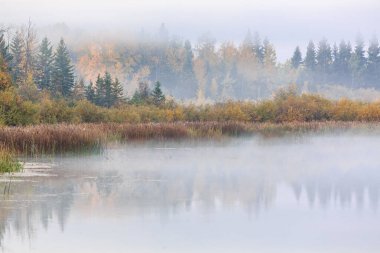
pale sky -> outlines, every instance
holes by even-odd
[[[263,1],[255,0],[163,0],[22,0],[0,0],[0,24],[15,24],[26,23],[29,17],[39,27],[63,22],[71,28],[79,28],[94,31],[116,30],[121,32],[129,30],[138,31],[142,29],[152,32],[156,31],[161,23],[165,23],[170,33],[194,40],[204,33],[209,32],[219,41],[241,41],[248,30],[260,32],[263,37],[267,36],[276,45],[280,59],[287,58],[295,46],[305,47],[306,42],[311,39],[318,40],[325,36],[329,41],[338,41],[342,39],[348,39],[353,40],[359,32],[366,40],[379,33],[380,17],[380,0],[267,0]]]

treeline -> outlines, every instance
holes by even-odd
[[[119,42],[112,40],[100,43],[95,40],[84,44],[73,43],[68,49],[63,39],[54,49],[46,37],[38,44],[37,35],[30,23],[26,28],[15,31],[13,36],[6,36],[6,31],[0,32],[0,50],[4,63],[10,70],[13,85],[30,94],[33,83],[38,90],[47,90],[55,97],[72,97],[76,99],[87,98],[95,104],[108,107],[125,102],[125,98],[129,97],[130,101],[136,101],[135,91],[139,92],[141,86],[152,87],[160,79],[164,92],[178,99],[197,99],[198,102],[213,101],[221,102],[231,99],[258,99],[270,97],[279,87],[295,84],[304,91],[315,92],[320,91],[320,87],[328,85],[337,85],[352,89],[365,88],[380,88],[380,49],[377,39],[372,39],[367,49],[362,39],[358,39],[354,45],[344,41],[338,44],[329,44],[327,40],[322,40],[318,43],[310,42],[303,57],[300,47],[297,47],[292,57],[284,63],[278,63],[274,45],[267,39],[262,40],[258,33],[252,34],[248,32],[245,38],[239,45],[229,42],[219,44],[209,35],[202,36],[194,46],[190,42],[170,37],[166,28],[163,24],[154,38],[148,38],[144,35],[135,40]],[[99,77],[99,73],[107,73]]]
[[[291,62],[293,68],[300,70],[297,80],[298,84],[307,82],[312,85],[315,84],[340,84],[352,88],[380,88],[380,49],[378,40],[374,38],[370,41],[367,51],[363,41],[359,36],[353,49],[351,43],[343,41],[338,44],[330,45],[326,39],[321,40],[316,46],[313,41],[309,41],[304,59],[298,46],[295,50]]]
[[[258,33],[252,34],[249,31],[244,40],[238,44],[230,42],[219,43],[209,35],[202,36],[195,44],[170,37],[166,29],[163,25],[154,38],[147,39],[143,37],[134,42],[121,42],[99,43],[94,41],[84,46],[73,48],[77,56],[76,65],[79,73],[88,79],[92,79],[97,73],[97,69],[107,69],[125,83],[127,87],[137,87],[140,81],[151,83],[160,80],[166,93],[170,94],[177,98],[195,98],[201,102],[206,100],[223,101],[230,99],[256,99],[267,98],[280,87],[295,84],[304,91],[317,92],[327,86],[335,85],[349,90],[361,88],[380,89],[380,62],[379,45],[376,38],[372,39],[367,47],[360,37],[353,45],[346,41],[332,45],[325,39],[317,43],[311,42],[304,51],[298,46],[293,56],[284,63],[278,63],[275,46],[267,39],[262,39]]]
[[[23,29],[17,30],[12,38],[7,37],[8,43],[6,42],[5,33],[0,30],[0,55],[3,71],[7,70],[11,78],[11,82],[4,82],[1,88],[5,89],[11,86],[24,91],[26,93],[33,93],[33,89],[44,90],[48,91],[55,97],[72,97],[75,83],[74,74],[74,67],[71,62],[71,58],[63,38],[54,50],[47,38],[44,38],[38,47],[36,34],[30,22],[27,27]]]

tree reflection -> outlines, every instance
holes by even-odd
[[[165,222],[178,213],[194,211],[211,214],[220,207],[238,208],[250,215],[256,215],[272,206],[277,196],[282,197],[283,192],[279,191],[279,185],[285,183],[286,188],[293,194],[294,202],[305,202],[312,208],[328,208],[332,205],[344,208],[355,206],[360,209],[367,205],[376,212],[378,206],[380,183],[379,173],[374,169],[366,169],[364,174],[362,170],[344,170],[322,169],[317,171],[309,170],[267,168],[261,167],[212,168],[196,166],[191,169],[183,170],[177,168],[165,167],[158,169],[137,169],[131,168],[123,170],[90,170],[85,175],[81,172],[67,177],[63,169],[56,177],[35,178],[21,182],[13,182],[10,191],[1,195],[0,206],[0,246],[4,240],[4,236],[9,230],[16,231],[19,236],[32,239],[37,226],[41,226],[44,230],[49,230],[49,225],[53,220],[57,221],[62,231],[69,220],[70,212],[74,209],[80,212],[96,214],[102,211],[108,215],[112,216],[115,209],[121,210],[123,215],[139,215],[150,214],[157,215]],[[9,182],[0,182],[1,190]]]

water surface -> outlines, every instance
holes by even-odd
[[[380,187],[380,136],[368,135],[331,135],[263,139],[258,137],[212,141],[147,142],[112,146],[102,153],[90,155],[60,156],[27,160],[36,163],[20,175],[0,177],[0,243],[2,252],[54,252],[58,253],[81,252],[135,252],[274,252],[380,252],[380,217],[378,212]]]

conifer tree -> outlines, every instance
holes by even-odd
[[[85,89],[85,93],[86,99],[92,103],[96,104],[96,94],[94,85],[92,81],[90,81],[90,83]]]
[[[159,81],[157,81],[154,88],[152,92],[152,100],[154,105],[158,106],[162,105],[165,101],[165,97],[161,89],[161,85]]]
[[[373,87],[379,87],[380,85],[380,50],[379,43],[376,37],[371,40],[368,50],[368,57],[366,73],[366,81],[368,86]]]
[[[317,60],[317,65],[316,65],[318,73],[318,80],[323,83],[326,83],[328,79],[329,73],[330,75],[330,68],[332,61],[332,55],[331,48],[329,44],[326,39],[324,39],[319,42],[318,46],[318,50],[316,58]]]
[[[25,67],[25,45],[21,31],[17,31],[12,41],[11,46],[12,59],[11,66],[11,70],[13,82],[18,86],[24,81],[26,80],[26,75],[24,65]]]
[[[293,68],[298,69],[299,65],[300,66],[302,62],[302,56],[299,46],[297,46],[295,50],[291,59],[291,63],[293,67]]]
[[[338,67],[337,71],[338,81],[343,84],[350,84],[351,82],[351,77],[350,62],[352,50],[351,45],[350,43],[345,43],[345,41],[342,41],[339,45],[339,51],[337,59],[335,59],[337,67]]]
[[[110,107],[112,106],[114,101],[113,97],[112,82],[112,78],[109,72],[105,72],[104,78],[103,79],[104,89],[103,102],[101,105],[106,107]]]
[[[307,47],[306,58],[305,56],[304,63],[305,67],[310,71],[314,71],[316,66],[316,55],[315,46],[313,42],[314,41],[310,41]]]
[[[351,55],[350,64],[351,69],[352,73],[352,81],[351,86],[356,88],[361,86],[364,82],[365,71],[366,63],[364,44],[364,43],[360,36],[359,36],[356,41],[356,45],[353,54]]]
[[[100,76],[102,75],[98,74],[97,79],[95,83],[95,98],[94,100],[96,105],[100,105],[100,106],[104,105],[105,101],[105,90],[104,79]]]
[[[187,40],[184,45],[184,62],[183,67],[181,73],[181,83],[185,86],[184,89],[184,93],[188,95],[186,96],[194,97],[197,86],[197,84],[195,74],[193,68],[193,61],[194,57],[191,44],[190,41]]]
[[[69,97],[72,93],[72,91],[74,84],[74,69],[71,62],[68,50],[65,43],[63,39],[61,39],[55,53],[53,65],[52,79],[53,81],[53,91],[55,95],[61,95],[65,97]]]
[[[264,49],[262,44],[261,41],[259,33],[256,32],[255,35],[253,44],[253,48],[256,56],[258,60],[262,63],[264,59]]]
[[[11,64],[12,56],[9,51],[9,47],[8,44],[5,39],[4,33],[1,30],[0,32],[0,56],[2,57],[3,63],[4,64],[9,68]]]
[[[117,103],[121,102],[121,101],[123,97],[123,88],[118,78],[117,79],[116,77],[114,82],[112,82],[112,89],[113,105],[117,104]]]
[[[36,66],[35,81],[39,89],[43,89],[48,90],[52,88],[52,83],[53,61],[53,49],[48,39],[45,37],[42,41],[39,50],[36,61]]]

